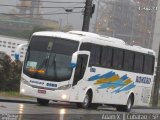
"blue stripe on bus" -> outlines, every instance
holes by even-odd
[[[123,91],[127,91],[135,87],[136,85],[133,83],[129,85],[123,88],[122,89],[123,85],[121,88],[119,88],[112,92],[113,93],[118,93]]]
[[[106,79],[111,77],[115,75],[115,72],[111,71],[105,74],[100,76],[100,74],[93,76],[88,79],[88,81],[94,81],[102,78],[106,78]]]

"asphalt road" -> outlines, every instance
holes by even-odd
[[[52,103],[48,105],[50,106],[41,106],[36,104],[18,103],[0,102],[0,120],[101,120],[105,119],[110,120],[117,120],[115,119],[124,120],[132,120],[132,119],[136,120],[135,116],[133,117],[129,115],[141,115],[141,117],[145,117],[145,120],[151,119],[160,120],[160,109],[131,109],[133,110],[129,113],[125,113],[116,111],[114,108],[101,107],[100,106],[98,110],[90,110],[78,109],[74,104],[58,103]]]

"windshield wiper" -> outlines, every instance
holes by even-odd
[[[48,56],[42,61],[43,62],[39,65],[38,70],[44,68],[46,68],[49,58],[49,56]]]
[[[53,69],[55,77],[56,82],[57,80],[57,76],[56,63],[56,54],[55,54],[53,62]]]

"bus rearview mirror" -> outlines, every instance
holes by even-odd
[[[78,55],[76,51],[75,53],[73,53],[70,65],[71,68],[75,68],[77,63],[77,57]]]
[[[20,58],[20,52],[22,48],[22,47],[27,46],[28,46],[28,43],[24,44],[17,45],[19,46],[17,47],[14,54],[15,60],[19,60]]]

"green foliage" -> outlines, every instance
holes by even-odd
[[[20,94],[18,90],[18,92],[16,91],[2,91],[4,92],[0,92],[0,96],[10,97],[14,98],[12,97],[17,98],[27,98],[31,99],[31,97],[25,96]]]
[[[30,34],[29,37],[35,32],[44,31],[48,31],[52,30],[52,28],[39,26],[35,26],[29,33]]]
[[[22,66],[22,62],[20,61],[12,61],[8,55],[5,55],[4,58],[0,59],[0,67],[1,65],[0,70],[0,91],[17,91],[19,90],[20,82],[20,78]]]
[[[31,35],[35,32],[41,31],[52,30],[52,28],[40,26],[36,26],[31,29],[25,30],[10,30],[4,31],[6,30],[2,31],[4,30],[0,30],[0,34],[3,35],[15,37],[29,39]]]

